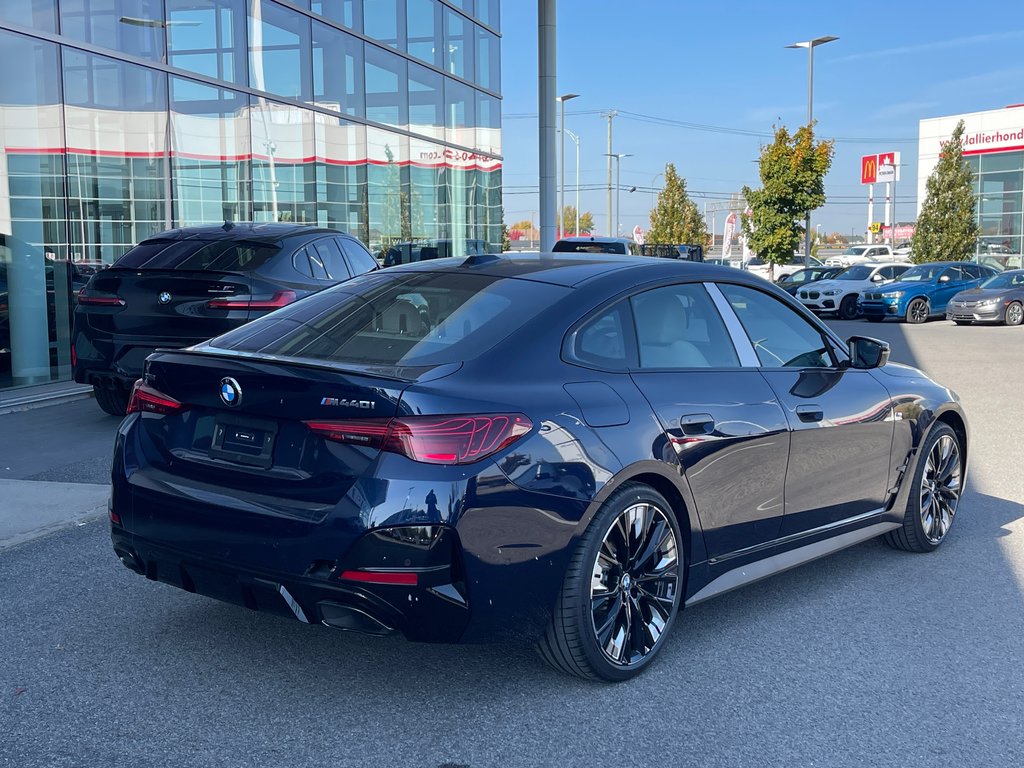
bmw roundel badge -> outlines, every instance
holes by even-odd
[[[165,305],[170,303],[172,299],[172,295],[166,291],[162,291],[164,292],[159,293],[157,298],[159,303],[162,305]]]
[[[242,390],[238,382],[234,379],[230,377],[226,377],[221,380],[219,395],[223,403],[231,407],[239,406],[242,398]]]

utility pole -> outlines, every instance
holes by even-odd
[[[557,197],[556,165],[557,155],[556,128],[556,0],[538,0],[538,81],[539,145],[538,159],[540,226],[540,252],[550,252],[554,246],[558,219],[556,215]]]
[[[606,202],[608,226],[608,237],[615,237],[612,204],[612,185],[613,181],[612,170],[613,144],[613,120],[617,115],[617,110],[611,110],[601,116],[607,117],[608,123],[607,141],[608,145],[607,155],[608,159],[607,166],[607,193]]]

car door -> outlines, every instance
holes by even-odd
[[[938,278],[929,298],[930,312],[935,314],[944,312],[949,301],[955,294],[969,286],[967,277],[960,265],[953,265],[945,269]]]
[[[784,409],[792,433],[785,483],[785,515],[780,534],[784,536],[834,525],[880,510],[886,498],[894,427],[889,394],[870,371],[845,367],[846,354],[815,324],[778,298],[748,286],[721,284],[722,291],[757,356],[760,371]]]
[[[789,431],[783,408],[758,370],[752,353],[741,361],[711,291],[700,282],[666,286],[642,292],[630,298],[638,345],[638,360],[630,375],[651,406],[666,434],[664,452],[677,458],[693,494],[704,533],[708,556],[712,559],[777,538],[781,523],[785,472],[789,451]],[[719,303],[725,302],[711,284]]]

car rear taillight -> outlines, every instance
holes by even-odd
[[[336,442],[365,446],[403,455],[417,462],[449,465],[475,463],[504,449],[532,430],[533,423],[523,414],[483,414],[477,415],[434,416],[409,416],[390,419],[354,419],[342,421],[306,421],[306,425],[315,433]]]
[[[223,309],[270,310],[281,308],[296,300],[296,292],[289,290],[283,290],[275,293],[271,296],[257,296],[227,297],[212,299],[206,303],[209,308]]]
[[[140,379],[134,383],[126,414],[130,414],[134,412],[152,413],[164,415],[181,411],[187,409],[184,404],[146,384]]]
[[[124,299],[115,294],[93,290],[87,287],[83,287],[78,294],[77,300],[79,305],[90,306],[124,307],[126,303]]]

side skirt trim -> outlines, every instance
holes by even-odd
[[[728,571],[712,581],[687,600],[684,606],[689,607],[721,594],[769,577],[812,561],[870,539],[899,527],[901,523],[891,522],[879,523],[777,554]]]

